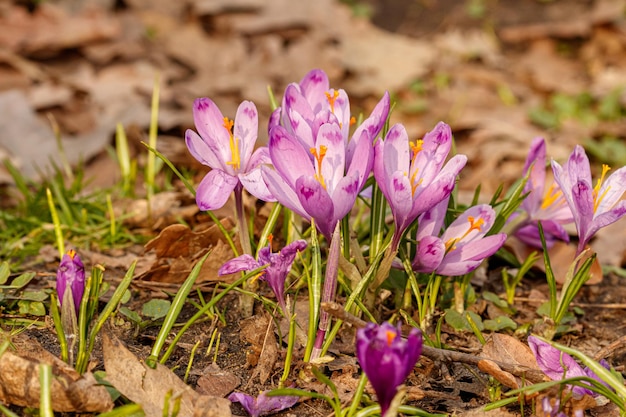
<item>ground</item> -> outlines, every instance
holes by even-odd
[[[615,168],[625,165],[626,2],[619,0],[461,0],[430,1],[368,0],[303,2],[242,0],[232,1],[61,0],[46,2],[14,1],[0,5],[0,87],[0,158],[10,160],[33,193],[25,196],[9,167],[0,167],[2,225],[7,231],[0,257],[11,265],[12,278],[30,270],[38,273],[25,290],[51,293],[59,260],[44,191],[38,184],[64,184],[69,191],[54,190],[54,196],[82,202],[67,212],[58,207],[67,224],[68,245],[76,247],[87,267],[106,265],[105,282],[117,287],[133,261],[138,260],[125,311],[139,312],[147,324],[151,316],[142,309],[150,299],[171,299],[198,260],[210,248],[212,252],[177,323],[183,323],[236,277],[219,278],[216,271],[233,253],[210,217],[199,211],[189,190],[164,166],[157,178],[157,193],[148,203],[143,169],[149,156],[141,142],[147,142],[153,86],[160,85],[157,149],[197,185],[207,171],[190,156],[184,142],[185,129],[193,128],[192,103],[196,97],[210,97],[231,118],[241,100],[254,100],[260,113],[260,142],[268,140],[265,128],[271,109],[267,86],[279,100],[287,83],[299,81],[311,68],[325,69],[333,87],[348,91],[353,114],[368,114],[386,90],[395,104],[390,123],[404,123],[411,138],[420,137],[442,119],[453,128],[456,151],[469,157],[459,181],[459,199],[468,204],[480,183],[479,202],[488,202],[502,183],[508,190],[519,178],[532,138],[546,137],[549,155],[562,162],[577,143],[584,145],[596,166],[606,162]],[[234,390],[253,394],[278,387],[286,355],[285,326],[271,308],[257,300],[252,318],[241,319],[239,293],[231,292],[185,333],[165,365],[192,388],[194,401],[201,395],[224,397]],[[592,244],[602,268],[576,297],[569,327],[556,340],[598,359],[605,358],[620,372],[626,355],[626,327],[622,318],[626,295],[623,285],[626,248],[624,221],[598,234]],[[486,415],[481,408],[491,401],[487,388],[494,378],[463,361],[443,361],[425,354],[406,382],[408,403],[433,414]],[[504,294],[500,270],[511,267],[506,260],[495,258],[471,284],[477,300],[468,308],[485,320],[507,315],[518,325],[518,330],[484,331],[485,337],[502,333],[523,340],[529,327],[542,325],[537,309],[549,295],[542,268],[534,268],[518,285],[513,311],[503,313],[484,293]],[[126,314],[118,312],[103,331],[113,342],[98,336],[88,371],[104,371],[108,349],[111,367],[134,369],[149,356],[160,329],[161,319],[141,328]],[[16,305],[11,296],[25,294],[0,291],[0,318],[4,335],[16,329],[16,319],[33,319],[37,323],[13,338],[24,359],[44,355],[21,352],[36,341],[53,356],[61,354],[55,329],[47,315],[33,314],[34,304]],[[336,358],[322,370],[336,384],[345,406],[356,388],[360,372],[354,353],[354,326],[344,324],[329,352]],[[139,170],[129,192],[119,193],[122,171],[113,150],[118,122],[124,129]],[[473,332],[458,330],[444,321],[440,335],[447,349],[476,356],[486,354]],[[328,394],[302,360],[303,346],[297,344],[287,385]],[[305,400],[277,416],[332,415],[333,409],[321,399]],[[252,230],[257,238],[270,214],[270,205],[247,198],[246,209],[257,212]],[[153,394],[160,402],[167,381],[153,392],[137,392],[122,382],[112,384],[130,400]],[[374,314],[385,320],[395,313],[393,290],[377,302]],[[0,398],[18,414],[29,414],[39,404],[14,401],[0,389]],[[234,228],[232,202],[214,213],[229,231]],[[555,271],[563,278],[572,253],[554,254]],[[86,181],[74,195],[65,167],[80,173]],[[588,409],[588,416],[618,415],[611,406]],[[306,312],[306,287],[295,290],[297,307]],[[110,237],[108,225],[112,217],[119,218],[120,235]],[[493,415],[521,415],[518,403]],[[81,213],[97,213],[102,223],[81,220]],[[425,333],[433,338],[439,310]],[[114,340],[118,337],[133,356],[125,356]],[[272,292],[263,284],[258,293],[272,300]],[[23,236],[9,235],[13,225],[22,227]],[[247,414],[235,403],[231,409],[234,416]],[[153,379],[165,381],[168,370],[160,370]],[[111,289],[101,297],[100,308],[112,297]],[[112,209],[105,208],[105,193],[112,197]],[[60,182],[53,178],[54,167],[63,172]],[[275,250],[282,246],[280,233],[276,233]],[[512,251],[523,260],[519,247]],[[504,356],[490,359],[508,362]],[[177,328],[168,337],[167,348]]]

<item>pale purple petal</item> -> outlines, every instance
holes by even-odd
[[[410,151],[408,135],[404,126],[400,124],[395,124],[388,132],[383,143],[383,152],[380,156],[383,158],[384,169],[383,173],[385,178],[392,178],[395,171],[397,171],[408,174],[410,169]]]
[[[482,238],[490,229],[495,219],[495,212],[492,207],[486,204],[473,206],[469,208],[455,219],[445,231],[442,238],[445,241],[456,238],[466,242]],[[475,228],[468,232],[468,231],[473,224]],[[470,223],[470,217],[474,220]]]
[[[546,174],[545,170],[546,154],[546,146],[544,138],[538,137],[532,141],[530,150],[526,160],[523,172],[524,176],[530,170],[529,178],[524,190],[525,193],[531,192],[522,203],[522,207],[530,214],[539,209],[542,203],[545,184],[545,180]]]
[[[224,162],[231,160],[230,141],[230,132],[224,125],[224,116],[212,100],[208,98],[199,98],[194,101],[193,110],[193,116],[195,125],[198,132],[205,142],[211,149],[220,161]]]
[[[315,149],[319,153],[322,146],[326,147],[326,152],[321,162],[321,173],[318,165],[316,171],[323,179],[329,193],[333,193],[335,186],[344,175],[345,169],[345,147],[339,126],[334,124],[325,124],[320,127],[318,134]],[[316,159],[315,164],[320,165]]]
[[[346,153],[346,159],[349,165],[352,160],[356,145],[355,138],[359,138],[363,132],[367,132],[370,142],[374,140],[380,132],[386,121],[388,116],[390,105],[390,100],[389,93],[387,91],[377,104],[369,117],[362,122],[355,130],[352,136],[352,140],[349,142]]]
[[[589,229],[588,234],[591,236],[597,232],[601,228],[611,224],[619,220],[626,215],[626,200],[621,201],[610,210],[600,214],[595,217]]]
[[[540,369],[552,380],[559,380],[579,376],[586,376],[582,367],[569,355],[559,350],[547,343],[533,336],[528,336],[528,343],[534,355]]]
[[[214,169],[207,174],[198,186],[196,192],[196,201],[200,210],[215,210],[221,208],[226,203],[235,187],[239,182],[238,178],[218,169]]]
[[[234,122],[234,138],[238,143],[241,168],[245,169],[252,154],[253,153],[258,134],[258,114],[255,104],[249,101],[244,101],[239,105]]]
[[[249,413],[251,417],[258,417],[273,414],[292,407],[298,402],[298,396],[267,396],[265,391],[260,393],[257,398],[243,393],[231,393],[228,398],[231,402],[239,402],[245,410]]]
[[[367,132],[363,130],[359,138],[353,138],[352,141],[357,143],[354,154],[354,158],[348,166],[346,173],[346,176],[351,176],[356,173],[358,176],[359,190],[365,184],[371,172],[374,158],[374,150]]]
[[[596,213],[599,214],[605,212],[611,208],[619,201],[626,190],[626,167],[622,167],[610,175],[602,184],[598,193],[598,199],[602,198],[597,205]]]
[[[312,70],[304,76],[300,83],[300,87],[303,95],[310,104],[314,114],[319,112],[328,106],[327,99],[325,94],[329,89],[329,81],[325,72],[319,68]]]
[[[594,214],[594,201],[590,184],[583,180],[580,180],[573,186],[572,191],[573,211],[577,213],[578,217],[578,221],[576,224],[579,237],[579,248],[583,248],[591,237],[589,230]]]
[[[193,157],[201,163],[212,168],[217,169],[226,170],[225,162],[220,159],[206,143],[195,131],[188,129],[185,134],[186,145]]]
[[[427,236],[439,236],[442,227],[444,222],[448,207],[449,201],[449,195],[432,208],[421,215],[419,219],[419,223],[416,239],[419,241]]]
[[[251,170],[244,174],[239,174],[238,178],[246,190],[255,197],[263,201],[270,202],[278,201],[269,190],[263,178],[260,165],[256,168]]]
[[[397,234],[402,234],[406,228],[411,222],[408,218],[410,214],[414,203],[410,181],[406,175],[399,171],[398,170],[391,178],[389,185],[387,198],[394,217]]]
[[[424,273],[433,273],[441,263],[445,253],[445,245],[442,239],[435,236],[424,236],[418,243],[416,253],[412,265],[412,269],[417,272]]]
[[[437,273],[446,276],[455,276],[464,275],[474,270],[481,264],[483,260],[491,256],[501,248],[507,238],[506,234],[497,234],[463,244],[458,244],[457,248],[449,251],[444,257],[437,269]]]
[[[355,175],[343,177],[337,185],[332,195],[332,201],[334,205],[334,211],[333,218],[338,219],[342,219],[347,214],[348,214],[353,207],[355,203],[357,195],[360,190],[358,172]]]
[[[287,183],[293,188],[297,179],[302,176],[314,176],[315,173],[310,155],[306,151],[293,136],[289,135],[287,131],[281,126],[277,126],[270,131],[269,146],[269,151],[272,162],[276,170]],[[277,194],[273,193],[277,198]]]
[[[261,171],[262,177],[270,192],[277,200],[281,204],[309,221],[311,217],[306,212],[300,203],[299,199],[295,192],[275,170],[267,166],[262,166]]]

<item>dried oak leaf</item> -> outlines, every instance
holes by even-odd
[[[514,376],[510,373],[502,370],[494,361],[528,368],[530,369],[539,370],[534,356],[528,346],[517,339],[509,335],[494,333],[484,346],[481,355],[485,360],[480,361],[478,364],[479,369],[491,375],[504,385],[511,388],[516,389],[522,385],[522,380]]]
[[[108,381],[121,393],[129,399],[141,405],[145,414],[149,416],[163,415],[164,399],[170,393],[172,398],[181,397],[179,414],[180,417],[200,416],[205,417],[226,417],[231,415],[230,408],[230,403],[227,399],[202,395],[199,394],[177,377],[169,368],[157,363],[156,368],[152,369],[131,353],[109,329],[104,329],[103,334],[103,348],[104,362]]]
[[[71,367],[43,349],[39,344],[31,340],[21,339],[13,342],[18,348],[17,352],[7,351],[0,356],[0,403],[15,405],[23,407],[39,407],[40,399],[39,364],[52,364],[53,379],[50,386],[52,407],[55,412],[74,412],[81,413],[110,411],[113,407],[113,402],[106,389],[98,383],[90,372],[80,375]]]

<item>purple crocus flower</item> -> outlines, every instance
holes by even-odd
[[[570,355],[559,350],[548,343],[541,340],[534,336],[528,336],[528,343],[535,357],[539,368],[551,379],[555,381],[574,377],[583,376],[589,377],[594,379],[610,388],[608,384],[600,379],[590,368],[580,366]],[[581,397],[586,394],[596,396],[596,393],[588,389],[578,386],[572,386],[570,391],[577,396]],[[603,360],[598,362],[607,369],[611,369],[607,361]]]
[[[351,116],[349,99],[347,93],[342,89],[337,90],[330,88],[328,76],[322,69],[314,69],[305,75],[300,83],[293,83],[287,86],[283,99],[282,106],[275,111],[269,125],[270,130],[279,123],[307,149],[316,146],[319,128],[326,123],[333,123],[339,126],[346,148],[346,161],[350,164],[359,141],[363,137],[367,140],[374,140],[382,128],[388,116],[390,105],[389,93],[385,93],[370,115],[355,129],[351,140],[349,133],[350,127],[356,120]],[[363,131],[368,132],[368,136],[362,136]]]
[[[274,170],[267,166],[262,167],[263,177],[271,193],[280,203],[308,220],[314,219],[319,230],[329,241],[337,222],[350,211],[371,170],[373,159],[373,149],[366,130],[361,133],[363,139],[357,142],[352,161],[347,164],[345,147],[339,124],[325,123],[319,128],[314,148],[305,149],[296,137],[292,135],[282,126],[274,126],[270,132],[269,151]]]
[[[541,248],[542,244],[537,223],[541,221],[547,247],[551,248],[558,239],[569,243],[569,236],[562,225],[572,223],[573,219],[571,211],[557,183],[553,181],[549,188],[545,190],[546,182],[546,146],[544,138],[534,138],[523,171],[525,175],[529,173],[529,178],[524,189],[524,193],[529,193],[520,206],[525,213],[526,219],[516,228],[515,236],[528,245]],[[520,214],[516,213],[509,220],[513,221]]]
[[[267,148],[263,147],[253,151],[258,133],[258,114],[254,103],[245,100],[240,104],[234,121],[224,117],[213,101],[208,98],[199,98],[194,101],[193,115],[197,133],[190,129],[186,131],[185,139],[189,151],[199,162],[212,168],[199,185],[196,192],[196,202],[201,210],[214,210],[223,207],[235,187],[242,187],[259,199],[266,201],[275,201],[262,180],[260,169],[261,164],[270,163]]]
[[[296,404],[298,400],[298,396],[267,396],[265,391],[259,394],[257,398],[243,393],[231,393],[228,398],[231,402],[239,402],[245,410],[249,413],[251,417],[257,417],[272,414],[291,407]]]
[[[384,141],[378,141],[375,146],[374,173],[376,180],[390,207],[394,218],[395,228],[392,249],[396,249],[405,230],[418,216],[428,210],[448,196],[454,187],[457,175],[464,166],[467,160],[466,155],[456,155],[444,166],[445,160],[450,150],[452,140],[450,126],[440,121],[432,131],[427,133],[422,140],[410,142],[405,128],[399,124],[394,125],[388,132]]]
[[[483,260],[492,255],[503,245],[507,235],[503,233],[486,236],[495,221],[496,215],[492,207],[486,204],[471,207],[461,214],[446,228],[441,237],[438,237],[444,222],[449,200],[449,195],[433,208],[420,216],[416,238],[418,245],[412,266],[415,271],[428,273],[433,272],[447,276],[455,276],[467,274],[477,268]]]
[[[398,386],[402,384],[411,372],[421,353],[422,347],[422,337],[419,329],[413,327],[406,340],[401,338],[400,325],[396,327],[385,321],[382,325],[371,323],[357,331],[356,344],[356,355],[361,367],[367,376],[376,393],[381,409],[381,415],[385,414],[395,396]]]
[[[297,252],[305,249],[307,245],[306,241],[302,240],[298,240],[286,246],[277,253],[272,253],[271,248],[271,238],[270,243],[259,251],[258,260],[255,260],[251,255],[245,254],[226,262],[218,271],[218,275],[224,275],[242,271],[249,271],[268,265],[260,274],[259,279],[266,281],[273,291],[284,313],[287,317],[287,311],[284,295],[285,289],[284,287],[287,276],[295,259]]]
[[[626,167],[622,167],[606,178],[606,175],[610,169],[608,165],[603,165],[601,177],[593,187],[589,161],[583,148],[577,145],[571,154],[565,166],[559,165],[556,161],[552,160],[552,166],[556,182],[558,183],[571,210],[578,233],[579,239],[577,252],[581,253],[594,234],[601,228],[613,223],[626,214],[626,201],[620,201],[621,197],[626,189]]]
[[[59,300],[62,310],[65,301],[72,299],[74,312],[78,315],[79,309],[83,296],[85,288],[85,274],[84,265],[74,249],[67,252],[62,258],[57,271],[57,275],[56,288]],[[69,286],[70,291],[65,293]]]
[[[553,403],[551,401],[549,397],[543,397],[542,401],[542,405],[543,417],[568,417],[566,413],[562,411],[560,411],[561,407],[560,408],[561,403],[559,399],[555,399]],[[573,416],[576,417],[584,417],[584,411],[581,409],[575,409]]]

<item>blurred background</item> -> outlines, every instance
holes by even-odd
[[[468,153],[469,163],[459,185],[469,191],[482,182],[483,193],[491,194],[500,184],[517,180],[530,142],[537,135],[548,139],[548,154],[560,160],[578,143],[584,144],[591,155],[614,166],[626,164],[625,125],[626,45],[625,0],[332,0],[302,1],[280,0],[106,0],[4,1],[0,5],[0,159],[9,158],[27,177],[45,176],[51,162],[58,161],[57,132],[70,162],[86,161],[86,176],[94,176],[94,187],[114,183],[118,170],[106,149],[112,145],[117,122],[123,125],[136,149],[147,133],[153,87],[159,83],[159,149],[177,164],[194,164],[184,145],[184,131],[192,126],[191,105],[196,96],[213,98],[225,115],[233,116],[240,100],[254,100],[260,111],[261,139],[268,137],[264,127],[270,112],[268,86],[280,100],[286,83],[299,81],[308,70],[321,67],[330,75],[332,87],[345,89],[351,98],[352,113],[368,113],[385,91],[389,91],[395,104],[390,123],[404,123],[412,138],[421,136],[441,119],[452,126],[459,152]],[[0,182],[11,183],[11,177],[0,167]]]

